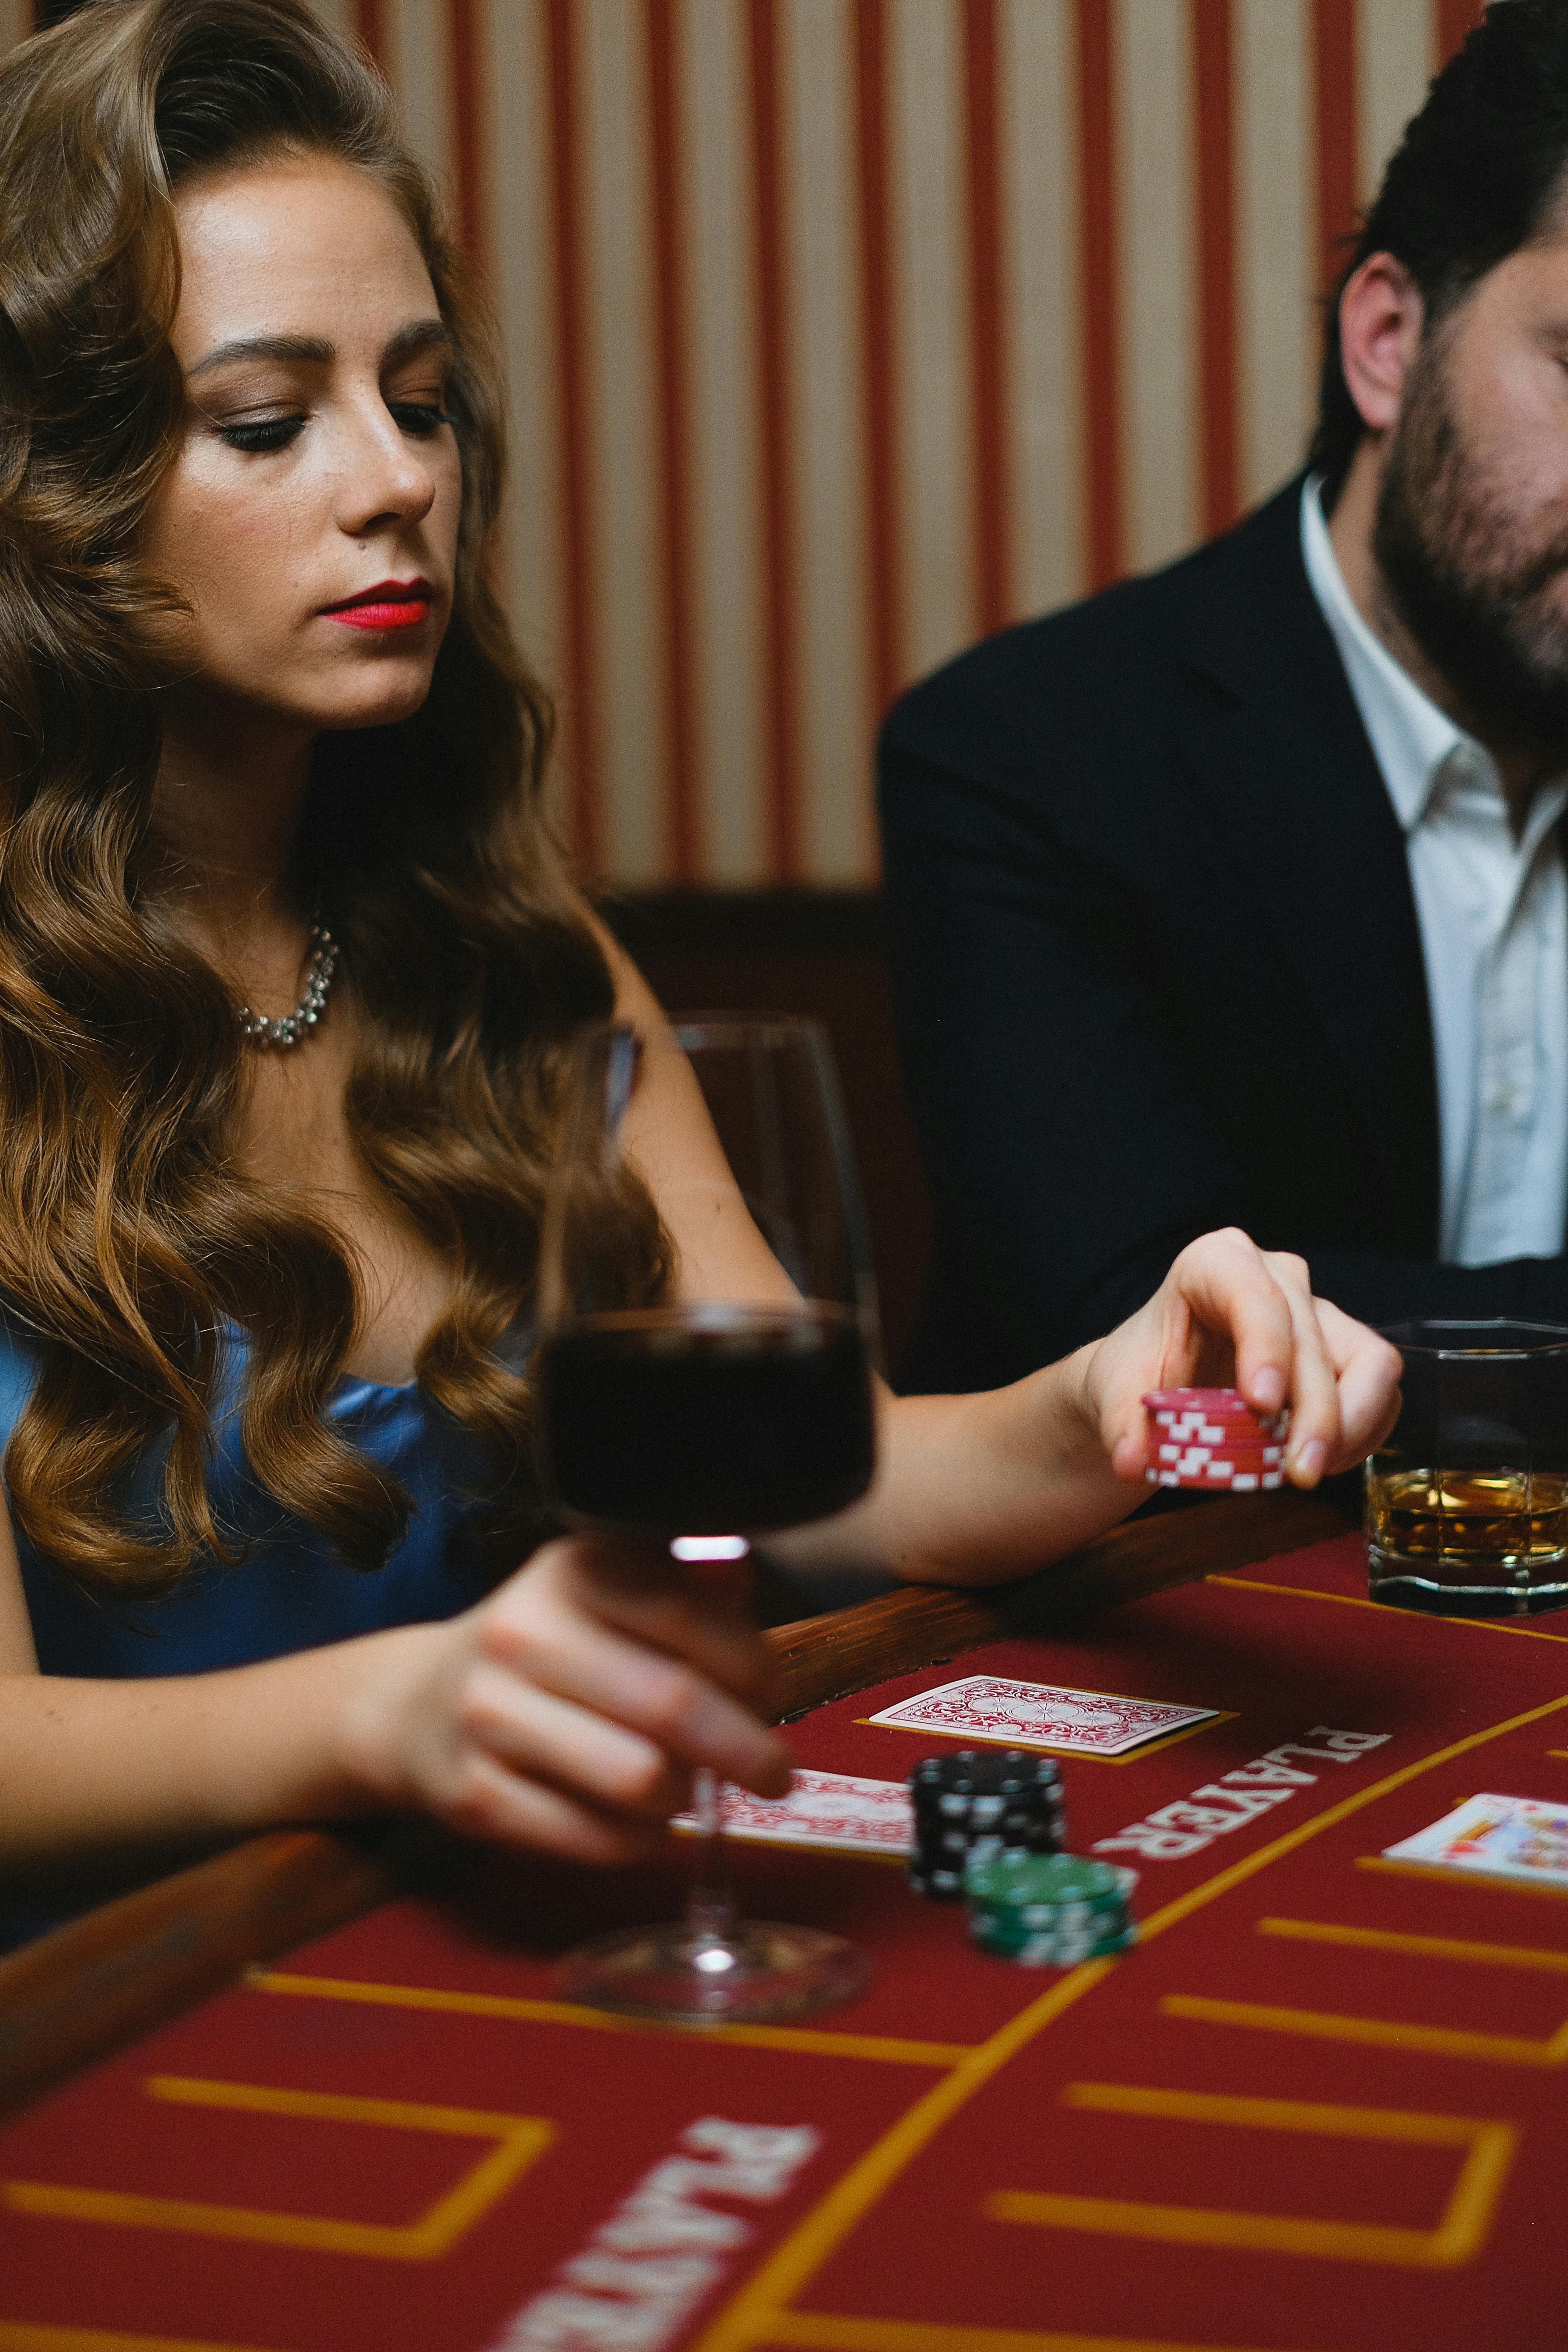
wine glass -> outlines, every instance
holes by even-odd
[[[658,1171],[657,1133],[642,1144],[669,1217],[689,1239],[712,1220],[730,1220],[729,1263],[755,1253],[753,1293],[632,1303],[601,1242],[616,1218],[637,1213],[620,1134],[645,1049],[630,1029],[606,1024],[584,1033],[570,1064],[541,1238],[539,1433],[543,1484],[567,1522],[662,1543],[696,1574],[700,1563],[744,1559],[752,1537],[819,1520],[854,1502],[868,1486],[875,1461],[870,1366],[878,1347],[875,1290],[858,1184],[826,1040],[816,1024],[773,1018],[685,1021],[647,1053],[680,1055],[672,1083],[699,1088],[728,1166]],[[567,1956],[558,1983],[565,1999],[649,2018],[715,2024],[795,2015],[852,1998],[868,1981],[868,1963],[847,1940],[809,1927],[738,1919],[728,1886],[715,1776],[701,1767],[693,1779],[698,1856],[684,1918],[603,1937]],[[705,1288],[695,1256],[681,1286]]]

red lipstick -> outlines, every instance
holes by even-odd
[[[419,625],[428,617],[435,593],[432,584],[421,577],[409,582],[384,581],[336,604],[323,608],[323,616],[361,629],[386,631],[409,628]]]

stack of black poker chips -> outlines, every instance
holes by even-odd
[[[970,1855],[1010,1848],[1043,1854],[1065,1852],[1065,1829],[1060,1769],[1053,1759],[1015,1748],[981,1750],[963,1748],[923,1759],[909,1776],[915,1834],[908,1867],[909,1882],[918,1892],[943,1900],[963,1899],[965,1866]]]

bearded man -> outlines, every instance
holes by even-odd
[[[1560,0],[1496,0],[1408,129],[1367,218],[1329,320],[1321,415],[1306,473],[1237,529],[1168,571],[988,640],[908,695],[886,722],[879,756],[890,946],[906,1076],[937,1208],[933,1287],[907,1384],[966,1389],[1005,1381],[1109,1328],[1152,1291],[1184,1241],[1226,1222],[1310,1260],[1314,1290],[1378,1324],[1412,1314],[1568,1321],[1568,897],[1562,834],[1568,783],[1568,10]]]

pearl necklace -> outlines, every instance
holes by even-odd
[[[248,1005],[238,1008],[237,1016],[241,1036],[248,1044],[259,1048],[287,1049],[297,1045],[318,1024],[327,998],[340,951],[331,933],[322,924],[312,925],[310,935],[314,946],[306,969],[304,992],[297,1007],[289,1014],[275,1019],[252,1012]]]

